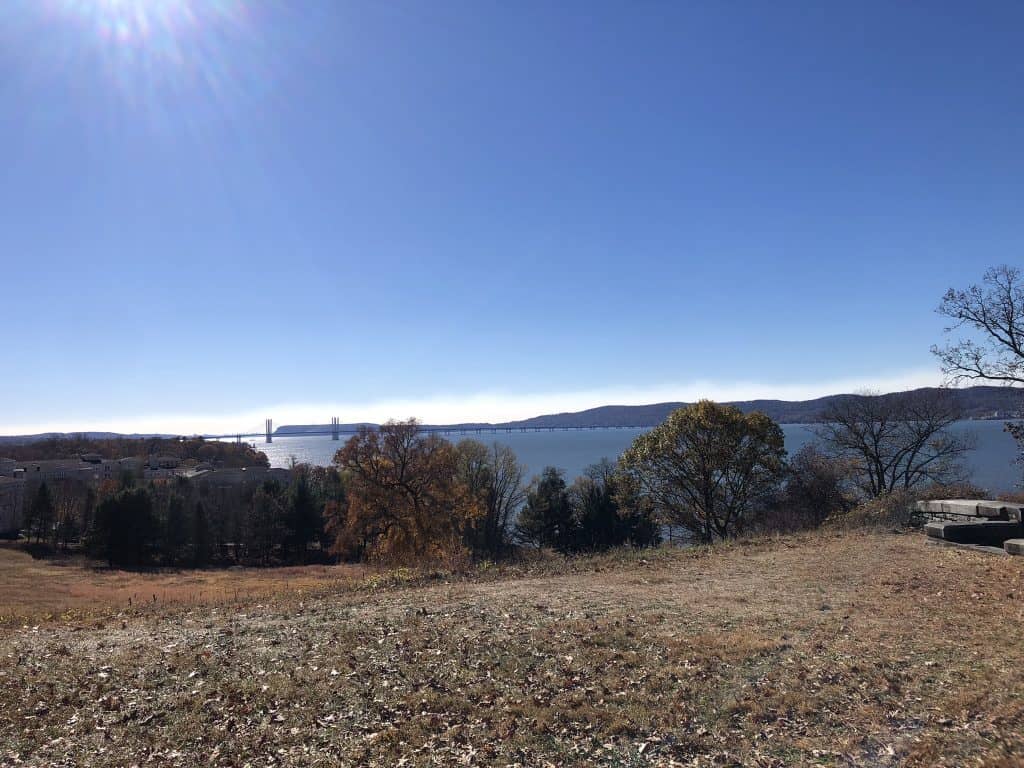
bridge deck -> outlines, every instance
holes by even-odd
[[[492,434],[526,432],[580,431],[606,429],[650,429],[650,426],[642,425],[583,425],[579,426],[524,426],[508,427],[504,426],[478,427],[421,426],[421,431],[428,433],[445,434]],[[261,437],[269,440],[273,438],[292,437],[348,435],[356,434],[359,428],[340,426],[336,428],[329,428],[297,432],[249,433],[236,433],[213,435],[200,435],[204,439],[213,440]]]

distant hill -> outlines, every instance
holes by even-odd
[[[168,434],[143,434],[133,433],[129,434],[110,432],[49,432],[29,435],[0,436],[0,445],[8,444],[19,445],[50,440],[84,439],[89,440],[131,439],[136,440],[156,438],[162,438],[169,439],[176,436]]]
[[[607,405],[581,411],[538,416],[518,421],[495,423],[471,423],[448,425],[428,425],[456,428],[537,428],[655,426],[663,421],[674,410],[688,404],[684,402],[667,402],[647,405]],[[996,386],[977,386],[950,390],[965,419],[1014,418],[1024,413],[1024,389]],[[837,401],[865,396],[853,394],[838,394],[804,401],[791,401],[767,399],[729,402],[744,412],[760,411],[780,423],[815,423],[826,408]],[[274,434],[287,435],[329,431],[331,425],[294,425],[279,427]],[[936,388],[922,388],[914,392],[940,391]],[[346,425],[341,428],[347,432],[357,425]]]
[[[20,442],[6,441],[0,444],[3,457],[17,461],[40,461],[77,458],[87,454],[93,454],[105,459],[117,459],[126,457],[169,456],[184,461],[207,463],[219,468],[264,467],[269,465],[267,457],[249,444],[226,441],[209,441],[196,438],[131,437],[123,436],[90,437],[78,433],[68,436],[59,436]]]
[[[516,421],[496,423],[477,422],[446,425],[427,425],[454,429],[495,428],[651,427],[662,422],[675,409],[688,404],[683,402],[666,402],[646,405],[608,405],[576,412],[543,415]],[[965,419],[1000,419],[1024,417],[1024,389],[1001,386],[976,386],[950,390]],[[837,401],[865,396],[853,394],[839,394],[803,401],[791,401],[767,399],[730,402],[745,412],[761,411],[779,423],[815,423],[828,406]],[[49,433],[38,435],[0,437],[0,446],[82,437],[94,440],[167,438],[171,435],[127,435],[105,432],[85,433]],[[284,425],[277,428],[273,434],[283,436],[330,432],[330,424]],[[342,432],[350,433],[359,426],[376,427],[373,423],[341,424]],[[914,392],[939,391],[935,388],[923,388]]]
[[[499,426],[524,427],[564,427],[597,426],[608,427],[631,426],[649,427],[659,424],[674,410],[688,404],[683,402],[668,402],[656,404],[635,406],[603,406],[578,412],[540,416]],[[1024,411],[1024,390],[998,386],[978,386],[967,388],[950,390],[964,418],[1011,418]],[[767,399],[729,402],[744,412],[760,411],[780,423],[815,423],[829,406],[840,401],[865,396],[850,394],[839,394],[803,401],[791,401]],[[914,392],[939,391],[935,388],[923,388]]]

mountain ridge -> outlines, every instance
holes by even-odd
[[[674,401],[642,405],[606,405],[574,412],[541,415],[525,419],[503,422],[470,422],[454,424],[424,425],[432,428],[471,429],[573,428],[586,427],[653,427],[660,423],[674,410],[689,404],[682,401]],[[927,387],[908,391],[914,393],[937,392],[941,391],[952,392],[964,419],[1001,418],[1016,418],[1018,413],[1024,411],[1024,389],[1001,386],[980,385],[966,388],[949,388]],[[843,393],[805,400],[793,401],[773,399],[761,399],[726,402],[745,412],[761,411],[779,423],[792,424],[815,423],[827,406],[845,399],[876,396],[851,393]],[[330,425],[282,425],[273,434],[283,436],[330,430]],[[342,424],[340,429],[350,431],[361,424]],[[881,397],[903,393],[884,393]],[[365,426],[378,426],[367,422]]]
[[[579,411],[540,415],[526,419],[502,422],[472,422],[424,425],[431,428],[457,429],[531,429],[597,427],[653,427],[660,423],[675,409],[689,404],[682,400],[641,405],[605,405]],[[1005,386],[978,385],[970,387],[945,389],[936,387],[921,388],[908,391],[916,393],[945,391],[952,392],[964,419],[1011,419],[1024,417],[1024,389]],[[822,412],[831,404],[849,398],[876,396],[850,393],[843,393],[805,400],[759,399],[727,402],[745,412],[760,411],[782,424],[806,424],[818,421]],[[175,437],[170,434],[126,434],[111,432],[49,432],[44,434],[0,436],[0,445],[81,436],[99,439],[126,438]],[[273,432],[276,437],[330,432],[331,424],[281,425]],[[340,424],[341,431],[350,432],[360,426],[377,427],[372,421]],[[884,393],[881,397],[903,393]]]

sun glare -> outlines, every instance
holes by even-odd
[[[264,11],[277,0],[42,0],[37,4],[20,6],[26,17],[30,14],[42,22],[52,44],[40,54],[39,74],[70,76],[77,67],[98,71],[131,110],[160,130],[174,130],[175,126],[196,127],[212,117],[228,115],[239,98],[268,88],[263,63],[263,25],[257,24],[255,5]]]
[[[111,44],[133,46],[163,45],[197,33],[210,24],[238,23],[244,18],[245,4],[240,0],[51,0],[51,7],[54,13],[77,22],[94,32],[100,40]]]

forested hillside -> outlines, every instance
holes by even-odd
[[[142,438],[112,437],[100,439],[72,435],[49,438],[22,443],[10,442],[0,446],[0,456],[18,461],[36,461],[77,458],[87,454],[96,454],[105,459],[132,457],[164,456],[209,463],[227,468],[258,466],[270,466],[266,456],[249,445],[228,442],[206,441],[199,438]]]

